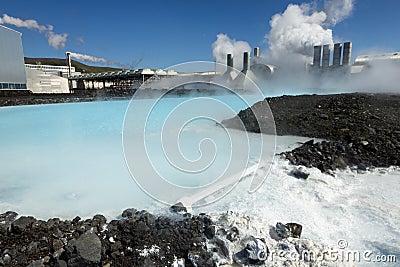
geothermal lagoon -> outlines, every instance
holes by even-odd
[[[0,108],[0,147],[0,211],[13,210],[22,215],[32,215],[43,220],[54,216],[69,220],[78,215],[86,219],[100,212],[110,219],[117,217],[124,208],[133,207],[156,213],[166,213],[168,206],[157,201],[142,191],[132,178],[125,162],[122,144],[122,137],[125,113],[129,104],[127,100],[84,103],[8,107]],[[399,183],[400,169],[394,167],[358,173],[349,169],[336,172],[334,176],[321,173],[318,169],[309,169],[310,177],[306,180],[298,180],[288,174],[294,167],[278,156],[271,160],[270,174],[256,193],[248,193],[250,181],[246,177],[226,196],[210,205],[194,208],[193,213],[205,212],[213,214],[230,210],[262,220],[274,225],[277,221],[296,222],[303,225],[303,236],[333,246],[341,239],[346,240],[350,249],[369,250],[382,254],[388,253],[400,255],[397,245],[400,235]],[[221,127],[213,121],[199,121],[191,124],[182,140],[189,146],[182,145],[189,158],[197,158],[198,149],[194,144],[205,131],[216,138],[215,143],[224,142],[225,135],[220,134]],[[277,136],[276,141],[276,153],[291,149],[311,138],[288,136]],[[242,102],[229,95],[215,97],[230,104],[233,111],[237,112],[247,107]],[[159,107],[167,109],[188,98],[169,98]],[[234,134],[254,142],[256,135],[238,131]],[[185,181],[183,177],[176,176],[174,182],[189,186],[200,181]],[[265,136],[264,141],[274,146],[276,139],[272,136]],[[249,158],[250,166],[257,163],[258,158],[250,153]],[[217,119],[226,119],[222,113]],[[255,176],[263,170],[255,170]],[[216,159],[215,164],[223,164]],[[192,153],[189,148],[195,148]]]

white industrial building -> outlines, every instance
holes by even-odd
[[[77,75],[81,73],[76,73],[75,68],[76,67],[71,66],[70,70],[68,66],[63,66],[47,65],[43,65],[39,63],[37,64],[25,64],[25,67],[28,69],[38,70],[46,73],[64,77],[64,78],[68,78],[69,72],[69,71],[75,75]]]
[[[68,80],[67,78],[62,77],[68,70],[68,66],[55,66],[24,64],[24,57],[22,43],[22,34],[19,32],[0,25],[0,90],[25,90],[27,89],[34,93],[69,93]]]
[[[69,86],[68,82],[69,68],[68,66],[56,66],[52,65],[32,64],[25,64],[27,80],[28,89],[34,93],[69,93]],[[75,73],[75,67],[71,67],[72,73]]]
[[[57,75],[40,70],[34,69],[26,68],[27,82],[27,87],[31,92],[36,93],[69,93],[68,79]]]
[[[27,81],[24,62],[24,58],[22,44],[22,34],[16,31],[0,25],[0,89],[12,89],[23,90],[27,89]]]

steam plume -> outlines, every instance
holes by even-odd
[[[91,55],[83,54],[78,53],[70,52],[70,56],[75,59],[87,62],[97,63],[104,64],[112,65],[117,66],[123,69],[132,69],[132,66],[130,66],[126,64],[121,63],[109,60],[105,58],[92,56]],[[140,62],[136,63],[139,64]]]
[[[76,53],[72,52],[70,52],[71,57],[75,58],[75,59],[88,62],[99,63],[105,63],[105,64],[109,63],[114,63],[104,58],[97,57],[89,55]]]
[[[269,45],[269,51],[272,61],[281,65],[287,65],[295,63],[308,63],[311,58],[314,45],[328,44],[332,46],[333,44],[332,30],[326,27],[330,25],[332,26],[342,21],[350,15],[353,9],[353,0],[326,0],[324,3],[324,10],[320,11],[316,10],[314,5],[304,3],[300,5],[290,4],[283,13],[274,15],[270,21],[271,31],[266,35]]]
[[[311,57],[314,45],[325,44],[333,44],[332,29],[324,29],[323,25],[327,18],[326,13],[322,11],[318,12],[313,10],[309,4],[296,5],[290,4],[284,12],[283,14],[275,14],[270,21],[271,30],[267,37],[269,43],[270,55],[273,61],[283,63],[296,62],[305,62]]]
[[[238,41],[231,39],[228,35],[224,34],[218,34],[217,39],[212,45],[212,50],[213,56],[217,63],[226,64],[226,54],[231,53],[234,59],[234,68],[241,69],[243,64],[242,55],[243,57],[243,52],[248,51],[246,52],[251,52],[251,47],[247,42],[243,41]]]
[[[55,34],[55,33],[51,31],[46,33],[46,36],[48,40],[49,45],[54,48],[57,49],[64,48],[67,40],[68,35],[67,33],[61,34]]]
[[[334,25],[342,21],[348,17],[349,17],[353,9],[353,0],[326,0],[325,2],[324,9],[327,15],[327,22],[332,25]]]
[[[22,28],[25,28],[38,31],[40,33],[44,33],[47,39],[50,46],[56,49],[64,48],[67,41],[68,34],[66,33],[61,34],[57,34],[53,32],[54,27],[51,25],[43,25],[39,24],[36,20],[31,19],[27,20],[23,20],[19,18],[12,17],[6,14],[3,14],[3,17],[0,17],[0,24],[6,24],[11,25]]]

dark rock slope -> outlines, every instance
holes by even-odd
[[[78,217],[72,220],[62,220],[55,218],[44,221],[25,216],[18,217],[13,211],[0,214],[0,266],[97,266],[101,267],[120,266],[156,267],[161,266],[173,267],[194,266],[203,267],[226,266],[270,266],[272,262],[280,266],[325,266],[329,262],[319,257],[302,259],[303,251],[313,251],[317,253],[328,250],[327,246],[301,237],[302,225],[295,223],[285,223],[277,222],[275,226],[271,225],[266,221],[230,212],[209,216],[204,214],[192,215],[185,213],[170,213],[163,216],[155,216],[145,211],[138,211],[134,209],[126,209],[118,220],[107,221],[103,215],[96,215],[92,218],[83,220]]]
[[[72,220],[62,220],[55,218],[44,221],[27,216],[17,218],[17,214],[13,212],[0,213],[0,266],[151,266],[170,266],[176,258],[186,259],[186,266],[193,266],[187,256],[194,255],[198,266],[212,266],[211,253],[206,251],[204,244],[205,237],[204,232],[211,223],[211,219],[205,215],[194,216],[188,215],[180,215],[179,218],[161,216],[157,217],[145,211],[138,211],[134,209],[129,209],[124,211],[122,219],[107,222],[105,217],[101,215],[96,215],[91,219],[82,220],[78,217]]]
[[[363,171],[369,167],[385,167],[393,165],[400,166],[400,95],[378,94],[365,94],[355,93],[353,94],[287,96],[268,98],[255,104],[251,109],[261,109],[268,113],[268,104],[273,114],[276,126],[276,134],[281,135],[289,135],[304,136],[314,138],[326,139],[328,141],[318,142],[310,141],[291,151],[282,153],[283,157],[287,158],[293,164],[319,168],[323,172],[343,168],[347,166],[356,166]],[[248,109],[241,111],[236,117],[222,122],[226,126],[235,128],[241,118],[247,130],[253,132],[272,133],[273,128],[268,121],[269,117],[262,117],[258,124],[255,119],[252,110]]]

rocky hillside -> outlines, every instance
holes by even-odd
[[[112,71],[118,71],[122,69],[108,67],[90,66],[79,62],[74,60],[71,60],[72,66],[76,68],[74,69],[78,72],[85,73],[96,73]],[[66,59],[52,58],[33,58],[25,57],[24,59],[26,64],[38,64],[38,62],[43,65],[56,65],[60,66],[62,65],[66,65]]]

